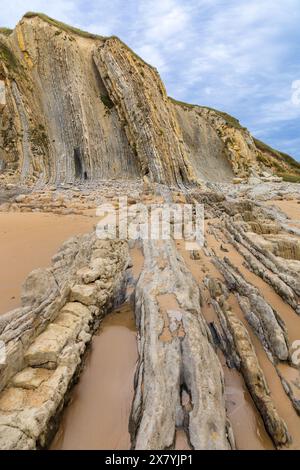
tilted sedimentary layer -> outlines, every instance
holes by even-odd
[[[32,449],[48,446],[55,432],[63,407],[67,404],[71,388],[83,365],[84,353],[93,333],[114,304],[122,302],[127,286],[127,295],[134,301],[139,355],[134,384],[135,391],[129,424],[132,449],[167,449],[176,446],[178,431],[185,433],[190,447],[197,449],[263,448],[282,447],[297,449],[300,445],[299,423],[300,407],[299,393],[300,373],[295,346],[300,334],[299,299],[300,261],[296,259],[298,251],[283,243],[290,229],[296,239],[297,226],[277,209],[252,199],[253,185],[226,186],[227,197],[224,193],[206,189],[171,191],[165,186],[147,184],[131,188],[129,221],[137,221],[141,214],[138,202],[142,201],[149,212],[155,207],[159,213],[166,200],[182,204],[186,201],[204,203],[206,220],[204,248],[187,251],[182,240],[144,240],[139,242],[142,247],[142,260],[138,269],[131,249],[133,241],[99,240],[92,234],[77,237],[65,243],[48,269],[34,271],[25,282],[22,297],[22,307],[0,317],[0,341],[4,341],[7,354],[6,362],[0,368],[0,448]],[[41,193],[17,196],[13,210],[33,210],[35,197],[40,210]],[[299,190],[291,185],[264,185],[263,197],[294,190],[300,199]],[[110,181],[102,195],[116,207],[118,195],[125,195],[125,186],[114,183],[115,199],[109,192],[113,188]],[[62,203],[70,203],[68,190],[54,192]],[[56,207],[54,199],[46,195],[44,211]],[[89,201],[95,201],[97,191],[92,190]]]
[[[133,446],[137,449],[163,449],[173,446],[176,427],[184,426],[188,435],[191,446],[196,449],[229,449],[234,446],[234,441],[225,410],[224,381],[221,365],[212,344],[213,343],[207,323],[201,313],[199,287],[177,252],[174,242],[145,241],[143,245],[145,261],[144,268],[137,285],[135,297],[137,322],[140,334],[139,349],[139,364],[136,375],[136,390],[131,419],[131,429]],[[184,403],[184,393],[189,396],[188,403]]]
[[[0,449],[34,449],[47,446],[55,431],[57,418],[63,407],[68,396],[68,391],[76,378],[82,362],[84,353],[93,333],[98,326],[101,319],[115,305],[122,302],[126,280],[126,271],[129,261],[127,245],[123,242],[97,240],[94,233],[73,238],[66,242],[54,258],[51,268],[34,270],[25,281],[22,292],[22,307],[2,316],[0,320],[0,339],[5,345],[6,356],[5,363],[0,366],[0,434]]]
[[[79,374],[86,348],[101,319],[113,305],[122,301],[127,280],[131,280],[138,333],[139,358],[134,385],[135,393],[129,424],[133,449],[164,449],[175,447],[177,430],[184,430],[190,446],[196,449],[227,449],[239,447],[241,421],[254,428],[252,435],[254,446],[299,448],[300,374],[295,347],[300,336],[300,234],[299,223],[292,221],[275,206],[267,206],[266,199],[294,198],[295,206],[300,200],[298,185],[281,184],[279,176],[299,179],[299,164],[290,157],[274,150],[254,138],[231,116],[209,108],[182,103],[168,97],[157,70],[147,64],[116,37],[105,38],[80,31],[39,14],[26,14],[13,31],[0,29],[0,190],[1,211],[41,211],[84,214],[104,202],[119,206],[118,196],[127,196],[133,215],[136,202],[161,205],[165,202],[204,204],[206,224],[204,248],[188,253],[179,240],[143,240],[144,265],[136,286],[128,272],[130,243],[126,241],[104,241],[91,234],[69,240],[54,258],[51,268],[34,271],[25,282],[22,297],[22,307],[0,317],[0,340],[5,344],[6,360],[0,367],[0,449],[32,449],[48,446],[73,382]]]
[[[234,176],[245,177],[254,174],[269,179],[273,173],[297,173],[297,162],[255,141],[247,130],[241,127],[237,120],[225,114],[211,109],[189,105],[170,99],[156,69],[147,64],[116,37],[107,38],[85,33],[57,22],[43,15],[31,13],[24,16],[12,32],[0,30],[0,171],[5,180],[22,181],[43,184],[48,182],[57,183],[122,177],[127,179],[145,176],[157,182],[178,185],[195,183],[200,180],[213,181],[230,181]]]
[[[241,371],[254,401],[262,416],[267,429],[277,445],[282,445],[287,444],[290,440],[286,424],[279,416],[272,400],[266,380],[258,360],[252,343],[246,328],[233,312],[227,301],[228,297],[228,292],[225,287],[219,280],[209,278],[208,284],[213,300],[213,305],[215,309],[222,327],[229,349],[225,349],[230,358],[237,357],[237,366]]]

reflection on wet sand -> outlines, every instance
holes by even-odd
[[[228,369],[223,356],[221,360],[223,367],[225,382],[225,394],[227,415],[231,423],[234,432],[236,448],[240,450],[270,450],[275,448],[272,441],[265,429],[263,421],[253,402],[252,398],[245,385],[243,379],[236,369]]]
[[[242,321],[248,332],[255,349],[256,354],[269,386],[272,398],[279,414],[284,420],[292,437],[292,442],[288,449],[299,449],[300,445],[300,441],[299,418],[288,397],[284,390],[281,382],[275,368],[268,358],[264,349],[260,341],[250,327],[244,315],[241,310],[236,297],[230,294],[228,301],[238,318]],[[250,282],[260,290],[273,308],[277,309],[285,323],[290,341],[298,338],[300,329],[299,318],[293,310],[260,278],[246,269],[243,265],[243,259],[239,253],[229,244],[222,244],[230,250],[231,256],[231,260],[238,268],[248,282]],[[211,234],[206,236],[218,256],[223,257],[219,244]],[[287,369],[291,369],[287,365],[283,374],[284,376]]]
[[[134,391],[133,386],[133,380],[137,358],[136,333],[133,311],[127,303],[107,316],[103,321],[98,334],[94,336],[89,354],[79,382],[74,389],[71,402],[65,410],[60,427],[50,449],[58,450],[81,449],[111,449],[118,450],[130,448],[130,436],[128,430],[129,418]]]
[[[188,439],[184,429],[180,428],[176,430],[175,445],[175,450],[191,450],[191,448],[188,442]]]
[[[219,357],[223,367],[225,383],[226,411],[232,426],[236,442],[237,449],[244,450],[249,449],[253,450],[274,449],[273,444],[265,429],[262,419],[246,387],[243,379],[239,373],[235,370],[227,367],[223,354],[219,353]],[[220,274],[202,251],[199,261],[192,260],[188,251],[184,250],[184,246],[181,241],[177,243],[179,251],[194,277],[202,288],[202,293],[204,301],[202,307],[202,312],[207,322],[214,322],[218,325],[218,319],[214,310],[209,301],[209,295],[204,288],[204,276],[220,277]],[[214,249],[216,245],[214,237],[210,237],[210,243],[214,243]],[[233,309],[236,313],[236,304]],[[209,240],[209,234],[205,235]]]

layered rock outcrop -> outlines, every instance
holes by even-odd
[[[256,405],[260,411],[267,428],[274,441],[278,445],[283,445],[288,443],[291,439],[288,432],[286,424],[280,417],[274,405],[263,371],[262,371],[249,335],[241,320],[235,315],[227,301],[229,293],[225,287],[219,280],[209,278],[208,281],[209,288],[213,299],[213,305],[220,321],[225,339],[229,347],[225,349],[225,353],[229,354],[229,358],[236,357],[236,365],[241,371],[251,394]]]
[[[93,333],[106,313],[115,305],[122,302],[126,280],[126,269],[129,264],[127,245],[122,242],[97,240],[94,233],[68,240],[53,259],[52,267],[48,269],[39,269],[31,273],[24,283],[21,308],[1,316],[0,323],[0,339],[5,348],[6,355],[5,364],[0,366],[0,449],[34,449],[47,446],[55,431],[57,419],[68,397],[68,392],[80,369],[84,353]]]
[[[176,427],[184,426],[192,447],[196,449],[229,449],[235,445],[229,422],[226,418],[224,392],[224,379],[220,363],[213,346],[210,331],[201,312],[199,289],[195,281],[176,251],[174,242],[144,242],[144,269],[139,279],[135,294],[137,322],[140,334],[139,349],[139,363],[136,375],[136,391],[132,411],[131,424],[132,442],[135,449],[164,449],[170,447],[174,444]],[[189,396],[188,403],[184,403],[184,393]]]
[[[7,364],[0,366],[0,448],[29,449],[47,447],[55,431],[60,412],[68,400],[71,386],[81,369],[84,351],[101,319],[114,303],[122,302],[127,278],[129,296],[134,299],[138,338],[139,357],[134,384],[135,392],[129,425],[132,449],[166,449],[176,447],[178,431],[187,436],[189,446],[198,449],[216,449],[245,448],[240,443],[240,424],[243,419],[246,424],[243,433],[252,435],[255,448],[259,447],[262,433],[273,440],[267,446],[299,448],[299,367],[295,361],[295,341],[299,336],[299,272],[293,271],[286,261],[256,243],[254,230],[259,226],[260,237],[268,236],[272,226],[272,236],[283,236],[287,218],[271,216],[266,208],[242,197],[237,200],[210,190],[173,191],[160,185],[140,185],[130,200],[129,222],[141,220],[138,201],[144,201],[149,214],[155,201],[157,211],[162,209],[164,200],[180,202],[197,201],[205,204],[206,233],[204,249],[187,252],[180,240],[142,240],[143,255],[140,263],[132,253],[132,262],[128,258],[130,242],[97,240],[94,234],[77,237],[66,243],[55,257],[51,269],[33,271],[24,284],[21,308],[2,316],[0,322],[0,340],[6,344]],[[107,201],[117,207],[117,197],[125,192],[126,185],[115,184],[115,201],[109,193],[111,182],[106,188]],[[18,198],[20,204],[34,206],[34,192]],[[52,208],[55,201],[50,197],[44,209]],[[61,197],[60,191],[53,191],[55,197]],[[42,202],[39,194],[37,200],[38,208]],[[232,377],[238,377],[238,382],[231,383]],[[248,393],[248,399],[240,400]],[[249,413],[244,415],[246,405]]]
[[[255,444],[260,445],[261,432],[267,434],[267,446],[299,448],[300,372],[294,349],[300,334],[299,318],[300,277],[299,222],[291,220],[274,206],[267,206],[266,199],[294,199],[295,207],[300,199],[299,186],[281,183],[276,174],[291,173],[296,178],[300,167],[294,160],[256,140],[231,116],[213,109],[186,104],[169,98],[157,71],[147,64],[116,37],[105,38],[80,31],[39,14],[28,13],[12,32],[0,30],[0,212],[39,211],[90,216],[101,202],[120,208],[119,196],[128,196],[129,214],[122,212],[119,223],[142,218],[141,201],[148,216],[154,203],[159,213],[163,203],[204,203],[206,224],[204,248],[186,252],[180,240],[142,240],[144,263],[140,276],[129,274],[129,240],[98,240],[94,233],[68,240],[53,259],[52,267],[33,271],[24,284],[21,307],[0,317],[0,345],[5,345],[6,361],[0,367],[0,449],[31,449],[47,447],[55,430],[57,418],[68,399],[69,391],[81,368],[86,347],[104,315],[116,304],[122,303],[127,278],[135,306],[139,353],[130,423],[131,443],[133,449],[167,449],[176,446],[176,433],[184,430],[189,445],[196,449],[234,449],[239,438],[241,420],[252,425]],[[237,391],[237,399],[229,399]]]
[[[25,15],[10,34],[0,34],[0,104],[1,108],[0,127],[0,169],[5,177],[33,184],[55,183],[116,178],[120,177],[130,179],[146,176],[154,181],[175,185],[188,185],[201,181],[230,181],[234,176],[247,177],[252,174],[270,176],[277,168],[268,163],[248,131],[241,127],[237,120],[223,113],[210,109],[178,102],[169,98],[157,71],[141,59],[116,37],[107,38],[82,32],[40,14],[30,13]],[[274,153],[272,158],[282,170],[295,169],[296,162]]]

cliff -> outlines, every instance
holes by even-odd
[[[146,63],[116,37],[102,37],[87,33],[55,21],[41,14],[27,13],[12,32],[4,27],[0,29],[0,169],[2,180],[42,185],[46,183],[56,184],[68,182],[119,178],[126,179],[147,178],[156,182],[172,185],[187,185],[204,181],[230,182],[233,177],[266,176],[275,174],[296,179],[300,177],[300,165],[290,157],[271,149],[255,139],[234,118],[215,110],[183,103],[170,99],[156,69]]]

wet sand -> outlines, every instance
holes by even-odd
[[[299,417],[291,402],[285,392],[279,377],[273,365],[268,358],[266,353],[263,348],[261,343],[249,325],[242,312],[235,296],[230,294],[228,301],[236,315],[242,321],[248,332],[255,349],[256,354],[260,365],[264,373],[269,386],[272,398],[279,414],[283,418],[287,425],[293,440],[288,449],[300,450],[300,436]],[[274,290],[259,277],[247,270],[243,265],[243,258],[230,244],[222,243],[230,252],[230,260],[241,272],[247,281],[251,283],[264,293],[264,297],[279,314],[284,321],[287,327],[289,339],[292,340],[299,338],[300,326],[300,320],[298,315],[276,294]],[[220,244],[213,235],[206,233],[206,239],[210,247],[213,247],[217,255],[221,258],[225,255],[229,257],[227,253],[222,252],[220,248]],[[287,364],[285,369],[291,369]]]
[[[132,274],[134,279],[138,280],[142,270],[144,262],[144,257],[142,251],[142,249],[136,244],[134,247],[130,249],[130,254],[133,266],[132,267]]]
[[[298,204],[298,200],[272,200],[264,202],[266,205],[271,206],[273,205],[276,206],[283,212],[292,220],[290,221],[300,221],[300,204]]]
[[[104,320],[98,333],[93,339],[84,370],[77,385],[73,390],[71,402],[66,409],[58,432],[51,446],[52,450],[85,449],[113,449],[118,450],[130,448],[130,437],[128,431],[128,424],[133,394],[133,379],[137,358],[136,335],[133,313],[126,304],[122,309],[107,316]],[[71,236],[89,231],[97,221],[93,218],[78,216],[65,216],[37,213],[1,213],[0,218],[0,257],[2,267],[0,277],[0,314],[19,306],[20,287],[29,272],[33,269],[50,264],[51,258],[63,242]],[[227,367],[223,355],[219,354],[225,377],[225,389],[227,413],[232,425],[238,449],[270,449],[274,447],[265,429],[261,418],[245,385],[242,377],[238,372]],[[294,440],[291,449],[300,448],[298,421],[297,415],[284,391],[274,368],[268,359],[260,343],[249,327],[235,299],[230,295],[230,303],[236,313],[248,330],[271,390],[272,396],[280,414],[286,421]],[[280,314],[288,327],[290,339],[297,338],[299,319],[293,310],[275,293],[271,287],[243,266],[243,257],[227,242],[222,240],[222,233],[218,233],[223,244],[230,252],[230,259],[241,271],[247,280],[263,291],[266,298]],[[207,293],[203,286],[203,279],[206,274],[221,278],[220,274],[202,251],[200,260],[191,260],[189,254],[183,247],[181,242],[177,242],[179,250],[207,298]],[[134,247],[131,251],[133,263],[133,277],[138,278],[143,264],[143,256],[140,248]],[[183,429],[176,429],[176,449],[188,449],[189,445]],[[203,313],[207,321],[218,321],[214,310],[208,302],[204,302]],[[207,241],[220,257],[225,254],[220,250],[220,243],[213,235],[206,233]],[[287,365],[280,367],[282,375],[296,379],[295,372]],[[170,298],[166,303],[162,302],[162,308],[176,308]]]
[[[132,401],[134,392],[133,383],[137,357],[136,333],[133,312],[129,304],[125,304],[121,308],[110,314],[103,320],[98,334],[93,337],[91,350],[88,355],[86,363],[79,382],[73,390],[71,403],[66,408],[57,434],[51,446],[51,450],[83,450],[102,449],[125,450],[130,448],[130,438],[128,430],[128,425]]]
[[[287,328],[290,341],[292,342],[300,338],[300,318],[296,313],[275,291],[271,286],[257,275],[247,269],[244,265],[244,258],[230,243],[222,241],[222,245],[228,250],[230,254],[222,252],[220,248],[220,243],[211,235],[207,234],[207,239],[210,245],[215,251],[217,255],[221,258],[225,256],[229,257],[231,262],[237,267],[244,277],[246,281],[253,285],[255,287],[261,292],[262,292],[265,299],[277,312],[284,322]]]
[[[4,313],[20,306],[20,288],[28,274],[34,269],[42,267],[46,267],[50,265],[52,257],[64,241],[75,235],[85,233],[91,230],[97,219],[78,215],[61,215],[38,213],[0,213],[0,258],[1,262],[0,277],[0,314]]]
[[[263,450],[274,449],[274,445],[266,431],[261,417],[256,407],[240,373],[233,369],[228,368],[223,354],[219,351],[218,355],[224,371],[225,387],[225,394],[227,414],[230,420],[234,433],[237,449],[242,450]],[[203,300],[202,312],[207,322],[214,322],[220,327],[218,318],[212,306],[209,302],[209,294],[207,289],[203,289],[203,281],[205,276],[209,275],[216,278],[223,279],[220,273],[205,255],[203,251],[200,252],[200,260],[192,260],[190,257],[190,252],[186,250],[184,242],[180,241],[177,244],[178,249],[186,264],[201,288]]]
[[[254,403],[241,375],[237,370],[228,368],[224,356],[219,354],[224,373],[225,385],[225,394],[227,415],[233,428],[236,446],[238,450],[273,450],[275,447],[265,429],[263,421],[259,413],[256,408]]]
[[[175,450],[191,450],[191,448],[188,442],[188,439],[184,429],[180,428],[177,428],[176,432],[175,441]]]

